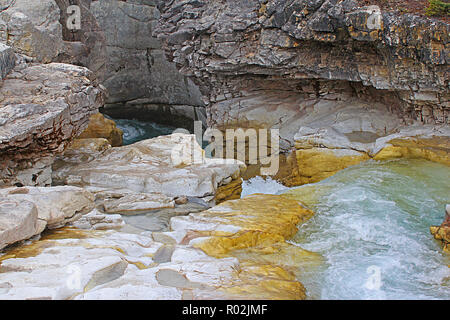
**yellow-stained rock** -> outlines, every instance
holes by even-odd
[[[322,257],[315,253],[307,251],[286,241],[295,235],[298,230],[297,226],[313,216],[313,212],[303,207],[298,201],[279,195],[267,195],[257,194],[240,199],[223,203],[207,211],[190,214],[188,223],[206,223],[210,225],[220,225],[222,229],[213,228],[206,230],[200,226],[198,231],[192,227],[184,239],[185,244],[196,239],[191,245],[202,250],[210,256],[217,258],[236,257],[239,261],[242,269],[237,273],[235,281],[219,289],[229,297],[240,299],[245,299],[250,296],[255,299],[306,299],[306,291],[302,284],[296,280],[299,270],[316,267],[323,262]]]
[[[227,234],[217,233],[214,230],[210,232],[211,238],[197,245],[209,255],[217,257],[222,256],[232,250],[254,247],[261,245],[270,249],[270,244],[283,242],[296,234],[298,225],[313,216],[313,212],[305,208],[297,201],[278,195],[265,195],[257,194],[238,200],[228,201],[209,210],[191,215],[194,219],[206,220],[210,223],[219,223],[223,225],[235,226],[239,231]]]
[[[370,157],[365,153],[355,151],[351,150],[339,149],[313,148],[311,149],[305,149],[297,150],[297,160],[300,179],[300,184],[314,183],[323,180],[348,167],[370,159]]]
[[[442,243],[444,252],[446,252],[450,253],[450,226],[434,226],[430,227],[430,229],[431,234],[435,237],[436,240],[440,240]]]
[[[215,196],[216,204],[219,204],[225,201],[229,200],[233,200],[240,199],[242,191],[242,180],[243,179],[240,178],[233,180],[228,184],[218,187],[217,191]]]
[[[88,128],[78,137],[79,139],[94,138],[103,138],[108,140],[113,147],[121,146],[123,142],[123,131],[116,127],[115,121],[105,118],[100,112],[91,116]]]
[[[414,137],[406,139],[394,139],[389,141],[389,145],[384,148],[374,156],[374,160],[386,160],[400,158],[414,158],[423,159],[444,164],[450,166],[450,137],[440,136],[436,136],[431,138],[418,138]]]
[[[110,142],[106,139],[102,138],[85,138],[83,139],[75,139],[71,144],[66,150],[66,154],[68,152],[76,152],[95,153],[102,152],[112,147],[111,146]]]
[[[283,153],[279,155],[279,169],[276,175],[268,177],[279,182],[288,187],[298,186],[302,184],[301,178],[296,157],[296,152],[290,152],[288,153]],[[261,167],[264,167],[260,164],[255,165],[247,165],[247,169],[243,176],[244,181],[261,175]]]

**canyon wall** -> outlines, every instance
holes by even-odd
[[[156,7],[155,1],[143,0],[124,1],[114,0],[104,0],[100,1],[84,0],[71,1],[65,0],[56,0],[61,10],[61,23],[63,27],[63,34],[66,41],[84,47],[84,50],[72,50],[72,56],[78,56],[77,62],[97,72],[104,86],[108,89],[109,95],[103,111],[113,117],[145,120],[182,125],[186,118],[205,121],[205,113],[199,90],[188,78],[180,74],[173,63],[168,62],[157,38],[152,36],[153,30],[159,19],[159,11]],[[80,30],[69,30],[66,25],[71,14],[67,14],[67,9],[72,3],[81,7],[81,14],[82,18]]]
[[[406,14],[381,11],[378,6],[359,7],[355,1],[321,0],[205,1],[199,0],[183,1],[160,1],[161,20],[154,34],[163,41],[169,60],[174,61],[181,72],[193,78],[201,91],[206,105],[209,126],[220,128],[275,128],[280,130],[281,151],[290,154],[283,163],[290,164],[287,184],[294,185],[319,181],[346,167],[371,158],[384,159],[403,157],[418,157],[449,164],[449,134],[449,36],[450,26],[443,21]],[[408,143],[390,143],[395,139],[407,139]]]
[[[209,109],[210,123],[219,125],[238,120],[237,110],[249,110],[262,102],[276,100],[291,106],[314,99],[342,101],[349,95],[389,105],[402,116],[426,123],[449,123],[449,117],[449,25],[443,22],[410,15],[400,15],[382,11],[376,6],[360,8],[354,1],[321,0],[317,1],[296,0],[246,1],[172,1],[160,1],[161,23],[156,33],[164,42],[170,58],[175,61],[182,72],[192,76],[201,89]]]

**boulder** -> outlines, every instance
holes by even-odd
[[[66,186],[60,186],[58,187],[26,187],[18,188],[16,187],[0,189],[0,196],[4,197],[13,201],[21,201],[33,203],[36,207],[38,213],[37,218],[39,221],[39,228],[35,230],[35,234],[39,234],[46,228],[52,229],[61,227],[70,222],[78,219],[82,215],[94,210],[94,198],[92,194],[78,187]]]
[[[7,197],[1,196],[0,199],[0,250],[8,245],[30,238],[36,234],[38,214],[36,207],[32,202],[12,199]]]
[[[91,116],[89,120],[89,124],[85,131],[82,132],[78,137],[78,139],[82,139],[103,138],[109,141],[112,147],[116,147],[121,146],[123,142],[123,131],[117,127],[114,121],[110,119],[105,118],[100,112]]]
[[[450,253],[450,205],[446,205],[446,212],[443,223],[439,226],[434,226],[430,227],[430,231],[432,235],[433,235],[435,239],[441,241],[443,246],[443,250]]]

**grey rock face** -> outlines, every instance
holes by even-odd
[[[160,41],[151,35],[160,15],[159,11],[156,7],[154,1],[146,1],[138,0],[125,2],[114,0],[105,0],[103,1],[93,1],[90,6],[90,13],[94,16],[99,27],[103,31],[106,44],[106,72],[103,84],[109,90],[109,95],[105,109],[107,113],[113,108],[112,115],[123,117],[128,112],[143,111],[140,106],[147,106],[144,111],[156,118],[160,113],[173,114],[170,110],[163,110],[162,107],[183,105],[194,106],[202,106],[202,102],[200,92],[190,80],[179,73],[174,64],[168,62],[162,49]],[[123,113],[117,110],[123,108]],[[157,109],[157,112],[151,111]]]
[[[382,11],[376,6],[359,8],[354,1],[319,0],[315,1],[299,0],[239,1],[174,0],[158,2],[161,13],[160,24],[154,33],[162,40],[170,61],[175,61],[181,72],[192,77],[200,88],[207,106],[208,124],[212,126],[268,126],[290,124],[303,115],[297,113],[287,119],[279,118],[279,112],[267,112],[268,105],[285,105],[285,109],[295,112],[301,104],[334,100],[338,103],[355,98],[361,99],[363,103],[382,102],[402,117],[428,124],[448,124],[450,109],[448,80],[449,76],[449,25],[443,22],[410,15],[398,15]]]
[[[65,47],[62,35],[62,27],[59,22],[60,12],[59,8],[53,0],[42,0],[38,1],[20,0],[3,1],[3,5],[4,9],[0,12],[0,41],[10,46],[17,52],[34,58],[38,61],[45,63],[51,62],[56,60],[58,56],[64,52]]]
[[[169,117],[178,114],[166,106],[188,106],[199,107],[203,105],[200,92],[193,82],[179,73],[174,64],[168,62],[162,49],[160,41],[151,34],[160,16],[155,1],[139,0],[128,1],[110,0],[55,0],[33,1],[24,0],[10,1],[4,0],[3,9],[0,13],[0,40],[10,46],[17,52],[33,58],[35,62],[47,63],[52,62],[68,63],[83,66],[93,71],[97,78],[107,89],[109,93],[106,109],[119,106],[124,112],[118,114],[117,108],[114,108],[114,115],[124,117],[128,110],[135,113],[143,110],[137,106],[145,105],[148,113],[156,121],[161,113]],[[73,5],[80,7],[80,29],[68,27],[69,18],[74,14],[67,8]],[[155,108],[159,112],[152,112]]]

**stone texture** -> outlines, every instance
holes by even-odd
[[[235,160],[209,159],[204,157],[204,152],[197,143],[194,135],[178,134],[173,134],[142,141],[128,146],[107,149],[94,159],[79,163],[69,162],[54,167],[53,179],[55,183],[73,185],[83,187],[95,193],[97,198],[103,205],[106,212],[117,212],[129,213],[170,207],[174,207],[174,200],[178,197],[190,197],[209,203],[213,201],[219,186],[237,179],[245,169],[245,165]]]
[[[30,238],[35,235],[35,232],[37,228],[37,222],[38,214],[35,205],[28,201],[19,201],[1,196],[0,201],[0,249],[16,242]]]
[[[117,214],[104,214],[95,209],[88,213],[84,215],[77,220],[68,224],[68,226],[72,226],[79,229],[98,230],[118,229],[122,228],[125,224],[124,220],[123,220],[121,215]]]
[[[89,116],[97,111],[104,102],[104,88],[97,83],[92,73],[88,69],[71,65],[54,63],[44,65],[26,63],[23,59],[4,80],[0,90],[0,161],[1,165],[0,185],[9,185],[17,183],[25,185],[51,185],[51,165],[55,155],[62,152],[72,140],[86,128],[88,124]]]
[[[7,74],[14,68],[16,59],[15,54],[12,48],[5,45],[6,44],[0,43],[0,73],[1,79],[4,79]]]
[[[59,8],[53,0],[32,1],[24,0],[5,0],[5,7],[0,13],[0,41],[11,47],[17,52],[35,58],[37,62],[47,63],[55,61],[64,51],[65,47],[62,35],[62,27],[59,22],[60,14]]]
[[[223,204],[217,208],[185,218],[173,218],[174,231],[162,233],[145,232],[138,234],[116,231],[85,230],[65,228],[49,232],[39,240],[31,242],[21,247],[11,248],[0,257],[1,270],[0,277],[0,299],[110,299],[114,300],[145,299],[185,300],[214,299],[305,299],[305,289],[291,270],[306,270],[306,266],[314,268],[322,263],[321,257],[284,242],[297,230],[296,225],[311,216],[312,212],[303,208],[295,201],[279,196],[268,196],[260,195]],[[90,219],[100,218],[97,211],[83,217]],[[276,228],[270,228],[269,218],[277,221]],[[207,254],[230,255],[222,258],[212,257]],[[215,247],[210,245],[214,242],[221,245]],[[204,251],[195,247],[203,247]]]
[[[55,61],[69,63],[86,67],[93,72],[100,81],[104,81],[106,74],[106,64],[107,58],[105,34],[99,26],[97,21],[90,10],[92,0],[54,0],[60,9],[59,16],[59,22],[62,27],[62,37],[65,46],[64,51]],[[69,29],[68,24],[69,15],[73,15],[73,12],[68,11],[68,7],[72,5],[77,5],[80,9],[80,29],[72,28]]]
[[[168,62],[162,49],[160,41],[151,35],[160,15],[155,2],[140,0],[134,1],[102,0],[89,3],[89,12],[94,18],[105,39],[106,56],[104,60],[106,69],[103,83],[110,93],[105,110],[109,114],[128,118],[130,113],[135,113],[138,119],[142,119],[142,115],[136,109],[145,109],[146,113],[156,119],[178,115],[174,110],[164,110],[170,106],[178,108],[184,106],[199,107],[203,105],[199,91],[191,80],[181,75],[172,63]],[[186,119],[195,119],[188,113]]]
[[[371,96],[381,101],[392,100],[396,110],[425,123],[448,123],[448,43],[449,25],[444,22],[410,15],[381,12],[377,6],[358,7],[354,1],[321,0],[313,3],[309,1],[276,0],[262,1],[163,1],[158,4],[161,14],[160,25],[155,32],[164,42],[166,51],[182,72],[191,75],[200,88],[210,112],[227,112],[226,106],[219,105],[230,103],[236,111],[246,102],[248,96],[277,96],[273,91],[276,87],[283,88],[278,99],[292,105],[290,92],[296,97],[310,87],[310,95],[317,98],[327,93],[326,83],[346,82],[354,87],[353,94],[367,98]],[[215,124],[215,115],[210,115],[210,124]]]
[[[0,189],[0,196],[10,199],[12,201],[20,201],[31,202],[36,206],[38,214],[39,224],[38,228],[34,234],[39,234],[46,228],[52,229],[61,227],[87,213],[94,209],[94,198],[92,194],[78,187],[64,186],[58,187],[28,187],[16,188],[16,187]]]
[[[88,213],[94,209],[94,196],[81,188],[65,186],[67,187],[51,187],[47,188],[41,187],[6,188],[0,189],[0,250],[4,248],[5,246],[19,241],[28,239],[41,233],[46,229],[53,229],[58,228],[78,219],[84,214]]]
[[[233,1],[180,1],[160,1],[161,20],[154,34],[162,40],[169,59],[175,62],[182,73],[191,77],[200,88],[207,108],[207,125],[223,130],[227,128],[274,128],[280,130],[280,149],[293,172],[275,176],[290,186],[320,180],[334,170],[328,165],[334,162],[341,162],[340,169],[376,154],[366,148],[380,137],[379,145],[387,146],[383,137],[401,133],[409,126],[436,125],[439,129],[430,129],[429,135],[449,124],[448,50],[449,42],[449,24],[412,15],[383,12],[376,6],[360,7],[353,1],[322,0],[313,2],[305,0]],[[323,163],[324,168],[318,168],[318,176],[311,179],[311,173],[303,172],[315,162],[307,157],[310,148],[320,148],[329,160]],[[417,147],[403,149],[395,147],[396,153],[387,150],[377,158],[393,158],[394,154],[432,159],[445,159],[448,155],[433,156],[421,151],[411,151]],[[342,157],[329,157],[337,153],[354,152],[354,157],[345,165]],[[299,154],[303,164],[288,160]],[[345,149],[348,151],[330,151],[326,149]],[[404,135],[408,140],[413,135]]]

